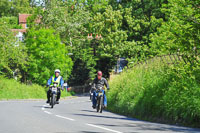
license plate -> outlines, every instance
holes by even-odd
[[[98,95],[100,96],[103,95],[102,91],[101,93],[100,91]]]
[[[57,88],[52,88],[52,91],[57,91]]]

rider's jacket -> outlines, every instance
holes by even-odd
[[[53,82],[57,82],[59,86],[63,86],[64,82],[63,78],[60,76],[56,77],[54,74],[53,76],[51,76],[47,83],[47,85],[53,85]]]
[[[97,88],[104,87],[104,84],[108,90],[109,89],[109,85],[106,79],[102,77],[100,80],[97,78],[94,79],[93,84],[93,88]]]

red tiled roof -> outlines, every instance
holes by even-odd
[[[19,14],[19,23],[26,23],[27,22],[27,18],[32,15],[30,14]]]
[[[18,32],[26,33],[26,29],[11,29],[11,30],[14,34],[14,35],[18,34]]]

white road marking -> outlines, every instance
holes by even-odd
[[[44,106],[40,109],[45,110],[45,107],[47,107],[47,105],[42,105]]]
[[[74,121],[76,120],[69,118],[58,115],[54,115],[57,117],[69,120]]]
[[[122,132],[110,129],[103,127],[98,126],[91,124],[87,124],[85,125],[91,126],[97,128],[103,129],[108,131],[118,133],[122,133]]]
[[[48,114],[53,114],[51,112],[45,111],[44,112]]]

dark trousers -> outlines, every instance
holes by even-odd
[[[58,89],[57,96],[56,102],[57,101],[60,99],[61,92],[60,89]],[[50,102],[51,91],[49,87],[49,90],[47,92],[47,98]]]

